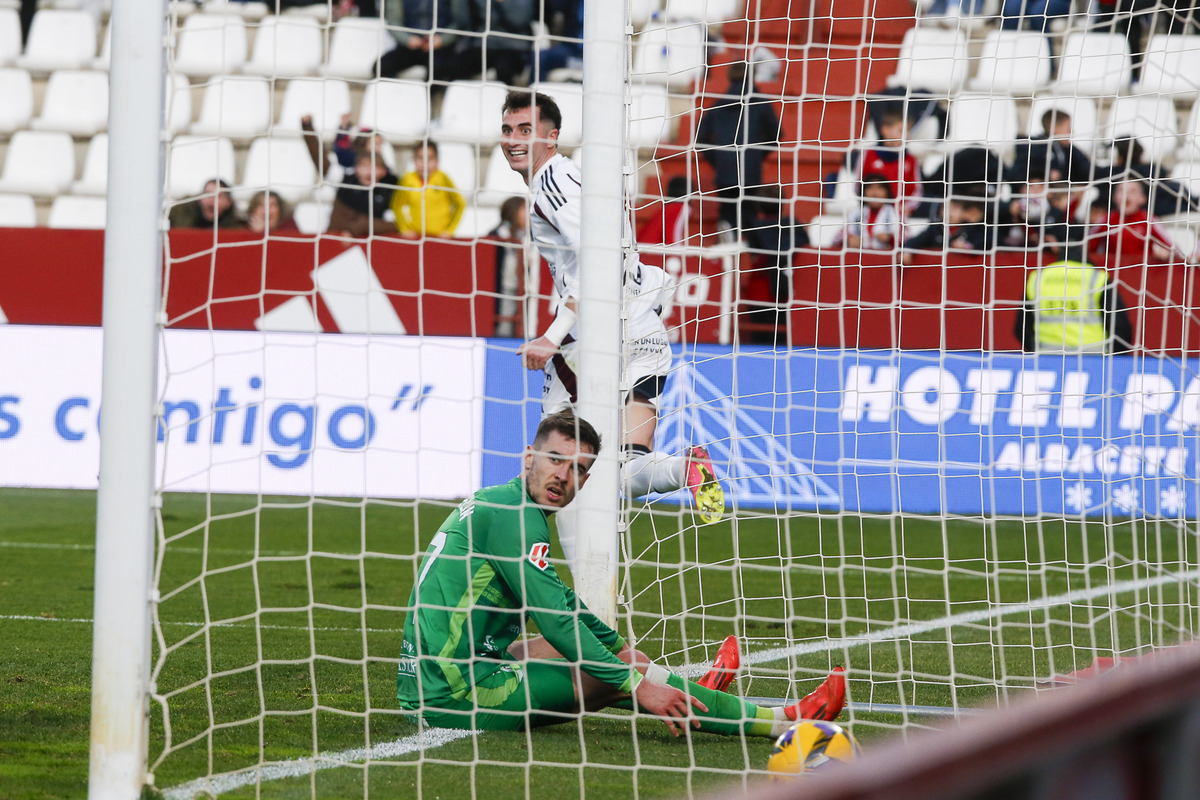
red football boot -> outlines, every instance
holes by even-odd
[[[714,691],[725,692],[735,677],[740,665],[740,655],[738,639],[736,635],[729,635],[719,649],[710,669],[697,683]]]
[[[835,668],[818,688],[797,702],[785,708],[784,712],[788,719],[795,721],[801,719],[827,721],[833,721],[838,717],[845,705],[846,699],[845,667],[840,666]]]

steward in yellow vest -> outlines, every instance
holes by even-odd
[[[1107,271],[1074,261],[1059,261],[1036,270],[1026,280],[1025,305],[1018,313],[1014,332],[1026,352],[1078,352],[1117,353],[1129,350],[1132,342],[1132,331],[1127,312],[1115,285],[1109,282]]]

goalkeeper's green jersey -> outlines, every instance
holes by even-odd
[[[550,536],[547,514],[527,494],[521,477],[506,484],[485,488],[463,501],[441,526],[424,555],[409,602],[397,682],[398,699],[402,708],[416,710],[446,702],[469,700],[480,706],[494,706],[492,693],[507,695],[520,684],[520,667],[506,650],[521,633],[524,618],[533,619],[547,641],[570,662],[578,664],[583,671],[623,692],[631,692],[643,676],[616,656],[625,642],[620,635],[590,612],[561,580],[549,560]],[[509,674],[503,689],[494,689],[496,680],[486,680],[502,672]]]

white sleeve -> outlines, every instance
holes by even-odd
[[[567,270],[565,277],[565,297],[579,298],[579,268],[582,198],[581,188],[576,177],[565,170],[554,170],[547,175],[546,198],[550,207],[550,220],[563,239],[562,247],[571,252],[567,259],[576,265],[575,269]]]

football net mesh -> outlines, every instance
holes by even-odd
[[[700,526],[686,494],[624,500],[618,627],[654,660],[696,678],[729,633],[741,637],[744,666],[732,690],[771,705],[797,699],[838,663],[849,667],[851,705],[843,719],[866,740],[1042,687],[1103,657],[1134,657],[1192,637],[1196,622],[1195,467],[1200,381],[1194,360],[1189,259],[1196,238],[1185,200],[1167,215],[1158,200],[1187,187],[1196,150],[1193,76],[1173,18],[1135,14],[1148,36],[1136,86],[1122,20],[1096,31],[1082,10],[1036,30],[1004,30],[996,6],[938,19],[891,0],[856,7],[679,0],[630,7],[628,110],[629,205],[646,263],[661,264],[678,284],[665,315],[676,359],[659,404],[658,449],[674,453],[705,444],[728,495],[725,520]],[[171,7],[165,216],[227,182],[238,215],[272,190],[294,223],[258,235],[207,222],[167,237],[162,413],[151,769],[175,797],[194,793],[435,794],[438,778],[478,796],[495,777],[563,766],[580,779],[609,771],[654,794],[654,775],[692,773],[701,784],[763,769],[768,747],[758,740],[706,757],[697,737],[667,758],[618,712],[563,726],[552,752],[529,738],[417,730],[400,719],[394,694],[401,633],[418,564],[440,522],[472,490],[511,479],[539,412],[541,376],[521,370],[515,349],[549,322],[553,287],[520,226],[500,217],[506,200],[527,192],[498,149],[506,50],[486,50],[485,74],[440,79],[438,60],[404,59],[398,75],[376,76],[390,48],[423,32],[352,14],[342,4],[285,10],[235,3]],[[1107,265],[1128,311],[1136,356],[1021,354],[1018,325],[1031,271],[1099,224],[1119,250]],[[560,149],[584,160],[578,9],[535,6],[529,33],[513,35],[493,14],[459,35],[538,54],[520,80],[553,96],[564,112]],[[1119,209],[1112,187],[1098,177],[1124,136],[1177,182],[1144,182],[1163,241],[1119,232],[1151,221]],[[1074,123],[1063,165],[1085,154],[1092,171],[1079,180],[1053,164],[1013,176],[1020,138],[1044,136],[1042,114],[1057,108]],[[464,204],[460,213],[444,196],[398,207],[374,188],[407,182],[428,142]],[[865,169],[900,170],[911,155],[924,179],[867,210]],[[950,207],[978,209],[980,242],[957,237]],[[946,234],[902,263],[903,242],[933,226]],[[441,213],[462,217],[443,236],[424,233]],[[890,111],[903,119],[899,144],[883,132]],[[896,215],[891,228],[873,218],[883,206]]]

